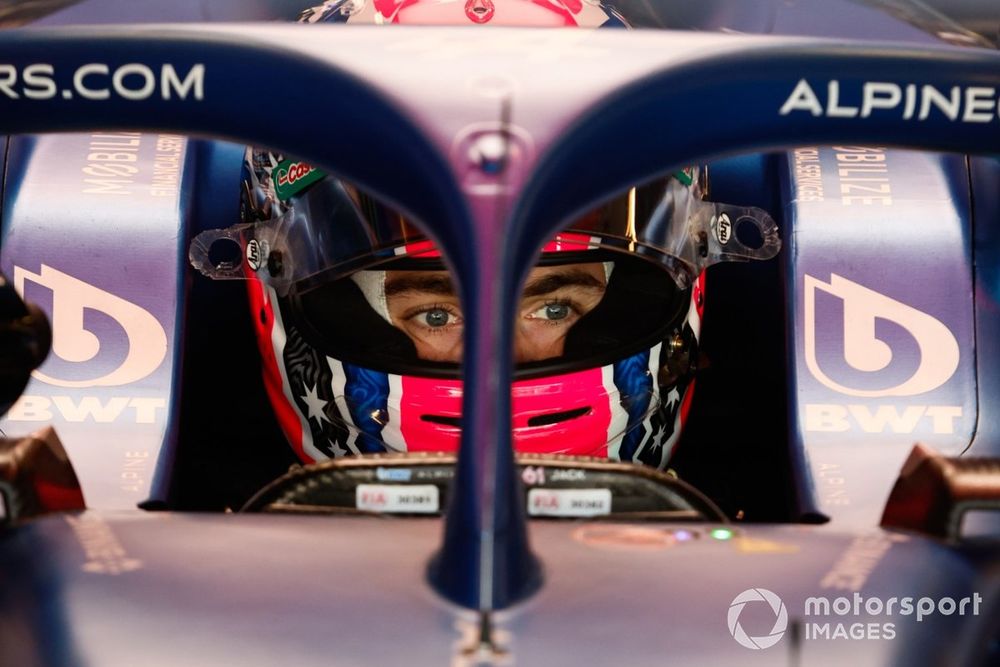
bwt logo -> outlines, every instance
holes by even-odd
[[[948,381],[957,370],[960,356],[958,343],[951,331],[940,321],[930,315],[836,274],[832,274],[828,284],[806,273],[804,285],[805,351],[806,364],[813,377],[828,389],[847,395],[866,398],[915,396],[934,390]],[[842,302],[842,316],[838,318],[837,307],[829,305],[829,296]],[[832,351],[840,347],[842,354],[824,354],[822,367],[818,350]],[[833,371],[841,378],[838,382],[830,376]]]
[[[767,649],[776,644],[784,636],[788,623],[788,616],[786,607],[780,598],[776,594],[769,590],[761,588],[753,588],[742,592],[734,598],[729,608],[727,618],[729,631],[733,638],[741,645],[750,649]],[[755,602],[763,602],[768,604],[775,617],[774,623],[769,633],[761,636],[749,636],[740,623],[740,617],[746,605]]]
[[[43,264],[37,274],[17,266],[14,267],[14,285],[17,292],[24,298],[26,281],[51,290],[52,355],[73,366],[90,362],[97,366],[99,353],[108,352],[113,363],[117,360],[117,365],[98,377],[83,379],[72,379],[53,375],[51,370],[33,372],[33,376],[47,384],[63,387],[121,386],[135,382],[148,376],[160,366],[167,353],[167,338],[164,329],[153,315],[137,305],[91,285],[70,275]],[[84,321],[85,311],[93,311],[109,318],[123,331],[126,338],[123,355],[101,348],[111,348],[110,344],[102,345],[102,339],[86,326]]]

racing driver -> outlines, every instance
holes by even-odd
[[[358,453],[455,450],[460,439],[463,308],[441,254],[414,223],[361,189],[287,156],[252,147],[246,151],[240,226],[202,233],[192,244],[191,262],[211,278],[237,277],[208,261],[208,247],[221,237],[238,242],[246,261],[238,274],[248,280],[267,392],[284,433],[299,458],[306,463]],[[706,200],[706,170],[691,168],[635,187],[580,217],[547,243],[526,282],[514,326],[516,371],[512,387],[512,437],[517,451],[592,456],[665,468],[679,436],[690,403],[704,295],[704,267],[718,260],[773,257],[780,245],[774,223],[763,211],[716,204]],[[603,27],[627,25],[615,10],[595,0],[580,3],[543,0],[335,0],[303,12],[304,22],[475,24]],[[727,218],[753,220],[765,242],[762,249],[745,248],[734,237],[721,253],[712,226]]]

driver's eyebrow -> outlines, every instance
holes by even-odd
[[[549,274],[530,282],[525,286],[522,297],[526,298],[544,295],[565,287],[584,287],[582,288],[605,290],[606,284],[589,273],[580,269],[570,269],[564,272]]]
[[[385,285],[385,297],[397,295],[406,292],[421,292],[444,296],[454,296],[454,290],[449,276],[428,274],[429,275],[410,275],[399,277],[387,278]]]

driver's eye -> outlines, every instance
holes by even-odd
[[[450,313],[442,308],[435,308],[427,311],[423,314],[424,322],[428,327],[434,328],[438,328],[446,326],[449,323]]]
[[[570,315],[570,306],[566,303],[558,302],[547,304],[534,313],[533,316],[548,320],[562,320],[566,318]]]

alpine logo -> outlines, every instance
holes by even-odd
[[[953,86],[946,88],[910,83],[903,85],[891,82],[864,82],[857,87],[842,86],[839,80],[830,80],[817,92],[806,79],[800,79],[780,109],[779,114],[783,116],[802,111],[816,117],[839,118],[867,118],[876,114],[891,114],[906,120],[924,121],[932,117],[946,119],[951,122],[974,123],[990,123],[1000,118],[1000,102],[996,88],[981,86]]]

